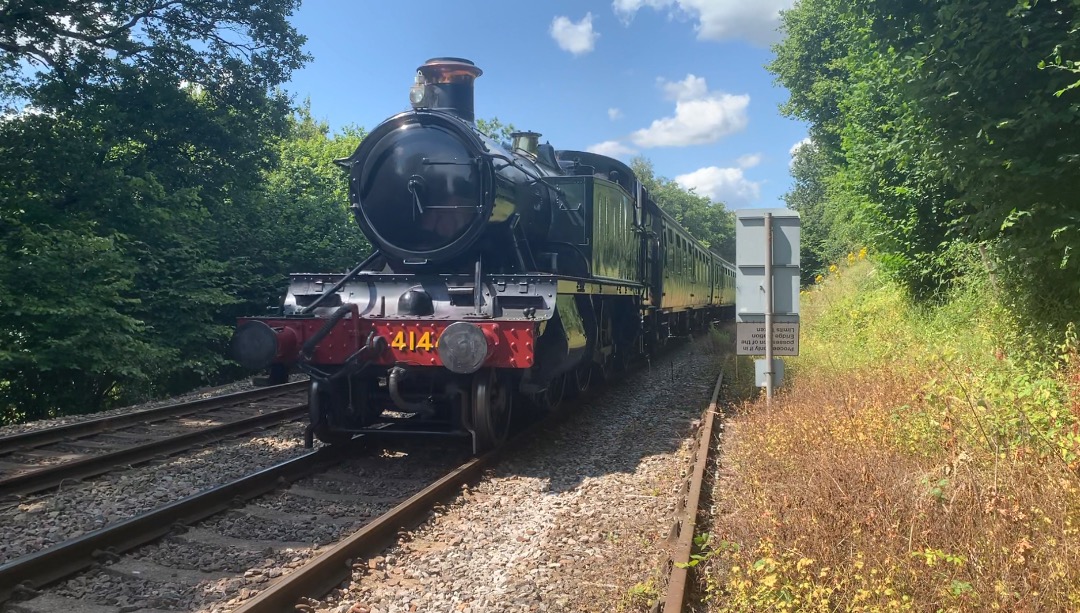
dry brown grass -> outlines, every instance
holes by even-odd
[[[977,404],[993,377],[982,377],[976,369],[951,378],[953,367],[939,360],[895,360],[819,376],[805,367],[769,409],[762,401],[743,403],[728,422],[716,491],[714,521],[701,578],[711,611],[890,611],[1067,611],[1080,609],[1080,473],[1060,444],[1038,445],[1051,431],[1031,433],[1035,422],[1022,415],[1016,419],[1024,433],[1010,431],[990,413],[1008,411],[1008,407],[987,408]],[[1068,417],[1053,423],[1073,424],[1051,435],[1064,438],[1080,424],[1080,368],[1074,365],[1054,377],[1066,390]],[[969,393],[952,394],[960,381]]]

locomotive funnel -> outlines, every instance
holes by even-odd
[[[424,64],[418,67],[416,81],[410,92],[410,101],[414,109],[427,109],[451,112],[471,123],[475,121],[474,110],[474,80],[483,73],[474,63],[466,59],[450,57],[431,58]]]

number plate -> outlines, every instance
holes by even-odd
[[[432,332],[431,330],[413,329],[409,328],[404,330],[399,330],[394,333],[390,342],[390,347],[399,351],[418,352],[429,352],[435,350],[438,345],[437,333]]]

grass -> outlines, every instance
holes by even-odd
[[[703,592],[710,611],[1060,611],[1080,608],[1080,363],[1070,337],[1048,356],[993,299],[987,285],[975,279],[940,307],[918,308],[868,260],[854,256],[803,296],[802,356],[787,362],[789,381],[768,409],[761,400],[746,401],[728,423],[719,488],[714,494],[718,510],[703,556]],[[742,362],[736,389],[749,389],[753,364]]]
[[[628,589],[621,602],[617,603],[616,611],[637,610],[647,610],[654,606],[658,600],[660,596],[651,579],[645,582],[640,582]]]

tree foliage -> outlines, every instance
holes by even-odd
[[[273,141],[274,166],[264,174],[261,186],[249,205],[235,210],[238,226],[248,229],[243,250],[234,252],[232,262],[238,276],[234,292],[252,300],[231,310],[237,315],[258,313],[267,307],[279,305],[287,285],[287,272],[318,272],[350,269],[370,252],[371,248],[348,210],[347,179],[345,172],[333,162],[351,155],[365,135],[363,128],[349,126],[336,134],[331,134],[328,124],[314,119],[307,104],[297,110],[289,122],[286,133]]]
[[[783,111],[810,122],[814,149],[795,162],[796,187],[787,200],[813,220],[805,236],[819,258],[835,257],[838,246],[868,245],[882,253],[892,269],[917,292],[932,293],[963,272],[965,259],[955,255],[976,248],[997,258],[983,262],[1012,276],[1021,302],[1037,297],[1044,309],[1063,311],[1080,298],[1080,265],[1072,253],[1080,244],[1080,219],[1072,196],[1080,186],[1077,124],[1080,119],[1075,58],[1080,55],[1076,1],[1021,0],[1007,3],[967,2],[960,0],[801,0],[782,17],[786,35],[770,68],[792,94]]]
[[[288,22],[288,18],[299,6],[299,0],[8,0],[0,9],[0,90],[49,108],[62,108],[81,101],[94,90],[142,75],[152,79],[158,74],[176,83],[182,80],[213,90],[232,106],[252,106],[265,96],[266,92],[282,83],[307,59],[300,48],[305,40]]]
[[[231,330],[230,311],[258,303],[282,281],[284,258],[253,258],[245,252],[260,238],[268,245],[289,232],[272,213],[284,200],[266,183],[285,147],[274,144],[297,134],[288,98],[275,90],[304,59],[301,37],[286,20],[297,3],[291,0],[232,1],[152,0],[145,2],[14,2],[0,7],[0,90],[15,108],[0,120],[0,334],[0,420],[26,419],[61,412],[89,411],[154,392],[171,391],[214,379],[225,365],[223,348]]]
[[[499,143],[509,143],[511,140],[511,134],[517,130],[512,123],[503,124],[496,116],[489,119],[478,118],[476,121],[476,127],[481,132]]]
[[[835,169],[828,159],[825,150],[813,140],[797,148],[793,154],[791,170],[795,185],[785,198],[789,207],[799,212],[801,219],[801,265],[804,283],[808,283],[848,252],[848,245],[858,243],[857,235],[851,236],[852,225],[842,223],[834,218],[842,211],[837,207],[825,206],[829,192],[828,181]]]
[[[651,162],[643,157],[636,157],[631,162],[631,167],[654,201],[697,239],[726,259],[734,262],[735,248],[734,216],[726,209],[723,203],[713,203],[711,199],[684,188],[674,181],[666,178],[657,176]]]

